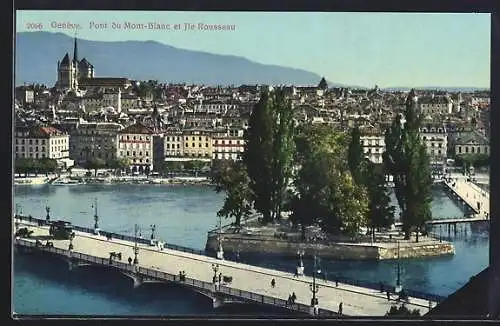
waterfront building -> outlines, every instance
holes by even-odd
[[[455,155],[472,154],[481,154],[490,155],[490,146],[488,138],[487,138],[476,130],[473,131],[461,133],[459,137],[455,141]]]
[[[30,127],[18,127],[15,131],[15,158],[26,158],[41,159],[45,158],[54,159],[62,163],[69,158],[69,136],[68,134],[50,126],[34,126]]]
[[[136,123],[123,129],[118,132],[118,158],[130,160],[131,166],[131,171],[133,172],[146,173],[153,170],[153,136],[154,132],[151,128],[147,127],[140,123]]]
[[[184,144],[182,131],[179,128],[174,130],[169,130],[165,131],[164,136],[164,157],[180,157],[184,156],[183,153],[183,146]]]
[[[182,135],[183,145],[183,157],[200,158],[212,158],[213,154],[212,139],[211,134],[209,130],[195,129],[187,129],[183,131]]]
[[[446,127],[444,123],[438,123],[432,122],[430,123],[426,123],[420,128],[420,132],[421,138],[425,144],[427,149],[428,154],[430,159],[430,163],[434,168],[439,170],[443,168],[447,158],[447,153],[448,141]]]
[[[71,133],[70,142],[70,157],[80,164],[82,164],[95,159],[101,159],[107,162],[117,159],[118,132],[124,128],[121,124],[110,122],[83,122],[78,124],[78,127]]]
[[[242,129],[231,128],[227,128],[222,130],[214,131],[212,135],[212,144],[213,150],[212,159],[236,160],[240,160],[243,153],[245,149],[244,146],[245,142],[243,138],[244,130]]]

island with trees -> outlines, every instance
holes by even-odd
[[[401,114],[397,115],[385,132],[386,151],[383,155],[383,164],[376,165],[365,158],[358,128],[354,127],[349,132],[324,124],[297,124],[293,118],[292,106],[284,88],[278,88],[265,92],[251,114],[245,138],[245,150],[240,161],[214,161],[212,169],[212,181],[217,192],[223,192],[226,196],[222,207],[218,213],[219,218],[231,218],[231,224],[208,232],[206,249],[216,251],[222,241],[224,252],[264,252],[294,256],[301,249],[308,255],[317,254],[335,259],[393,259],[397,257],[417,257],[455,254],[453,244],[429,236],[426,222],[432,218],[430,206],[432,200],[431,189],[433,183],[425,146],[419,135],[421,118],[417,111],[414,90],[409,94]],[[400,232],[391,227],[395,221],[394,208],[391,204],[386,174],[394,177],[394,190],[401,213],[399,219],[403,226]]]

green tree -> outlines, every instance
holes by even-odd
[[[386,142],[386,151],[384,154],[384,163],[389,173],[393,175],[395,186],[395,192],[401,211],[401,217],[403,225],[403,230],[405,234],[405,239],[410,239],[411,232],[415,229],[417,233],[416,241],[418,242],[418,234],[420,229],[424,226],[426,221],[432,218],[430,208],[430,204],[432,200],[431,193],[432,179],[429,164],[429,158],[427,154],[426,147],[420,138],[419,132],[419,128],[421,124],[421,118],[416,109],[415,93],[413,89],[408,96],[406,102],[404,115],[405,121],[404,125],[401,124],[401,117],[398,115],[394,120],[392,124],[386,131],[385,144]]]
[[[367,190],[369,200],[368,211],[368,215],[369,225],[371,229],[372,238],[374,238],[376,229],[388,227],[394,223],[394,212],[395,208],[391,205],[391,201],[389,193],[389,190],[385,181],[385,175],[383,170],[377,168],[375,164],[367,160],[363,163],[367,166],[363,169],[365,183]]]
[[[294,156],[295,147],[294,138],[294,128],[293,113],[290,101],[286,98],[284,88],[280,88],[272,93],[271,99],[274,128],[273,139],[272,176],[272,184],[274,185],[272,195],[272,201],[273,205],[272,212],[272,220],[280,219],[282,208],[285,202],[285,195],[292,173],[292,160]]]
[[[217,192],[225,192],[226,196],[222,208],[218,211],[217,215],[227,218],[234,218],[233,225],[240,227],[242,218],[248,217],[252,210],[252,205],[251,200],[252,196],[249,184],[250,180],[247,173],[244,165],[240,162],[227,160],[220,164],[218,171],[212,175],[212,182],[215,184]]]
[[[403,317],[420,317],[420,310],[416,309],[412,310],[409,310],[405,305],[401,305],[399,308],[396,306],[391,306],[390,310],[386,313],[386,316]]]
[[[98,169],[101,169],[106,167],[106,163],[103,159],[99,158],[94,158],[86,162],[86,168],[90,170],[93,169],[94,171],[94,176],[97,177],[97,173]]]
[[[341,232],[354,237],[361,226],[366,225],[367,208],[368,206],[366,192],[362,186],[354,182],[348,168],[347,159],[347,149],[348,145],[344,134],[333,130],[329,126],[312,125],[302,128],[296,139],[297,147],[297,156],[300,167],[294,182],[296,193],[291,203],[292,209],[292,222],[301,224],[303,236],[305,226],[316,223],[320,224],[323,230],[330,233],[337,233]]]
[[[292,175],[292,160],[295,147],[294,138],[294,129],[291,102],[286,96],[283,88],[279,88],[271,92],[264,92],[249,118],[249,127],[245,135],[245,151],[242,157],[251,181],[250,186],[254,195],[253,201],[255,209],[263,215],[263,224],[281,218],[281,211],[285,201],[286,190]]]
[[[348,163],[349,169],[356,183],[361,184],[363,183],[362,176],[362,162],[364,161],[364,157],[363,148],[361,142],[361,134],[357,125],[351,130],[351,137],[348,150]]]

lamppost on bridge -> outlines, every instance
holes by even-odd
[[[214,272],[214,278],[217,279],[217,274],[219,270],[219,264],[217,264],[213,263],[212,265],[212,269]]]
[[[139,226],[140,225],[136,224],[134,226],[135,237],[134,238],[135,243],[134,244],[134,257],[133,264],[136,265],[137,265],[139,261],[138,260],[138,255],[139,251],[137,239],[138,238]]]
[[[224,260],[224,253],[222,245],[222,235],[221,237],[222,229],[222,218],[223,217],[219,216],[218,227],[218,250],[216,255],[217,259],[222,260]]]
[[[400,242],[398,239],[397,244],[397,279],[395,289],[395,293],[398,294],[402,291],[401,279],[401,275],[400,256]]]
[[[150,225],[151,230],[151,234],[150,241],[151,245],[154,245],[155,236],[156,226],[157,225],[154,224]]]
[[[296,271],[297,276],[301,276],[304,275],[304,270],[303,257],[305,252],[303,249],[299,249],[297,252],[298,257],[297,272]]]
[[[69,237],[70,242],[69,247],[69,249],[70,251],[74,249],[73,240],[75,236],[75,234],[76,233],[72,232]]]
[[[45,207],[46,213],[46,219],[47,225],[50,221],[50,207],[48,206]]]
[[[316,273],[320,274],[321,272],[317,265],[317,258],[315,253],[314,258],[313,279],[313,283],[309,285],[311,291],[313,295],[311,301],[311,309],[310,313],[313,315],[317,315],[318,313],[318,307],[319,303],[317,298],[316,295],[317,294],[319,290],[319,286],[316,282]]]
[[[98,223],[99,219],[97,209],[98,208],[97,201],[97,197],[95,197],[93,206],[94,210],[94,234],[99,235],[99,228]]]

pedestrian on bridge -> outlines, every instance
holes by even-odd
[[[387,300],[390,301],[390,292],[388,291],[386,291],[387,296]]]
[[[132,263],[132,259],[130,256],[128,259],[129,265],[133,264]]]
[[[341,302],[339,304],[338,313],[341,317],[342,314],[343,306],[343,303]]]
[[[271,281],[271,285],[274,289],[275,285],[275,281],[274,277]]]
[[[291,299],[292,304],[294,304],[296,299],[296,295],[295,292],[293,292],[291,297],[292,301]]]
[[[219,273],[218,279],[220,284],[222,281],[222,273]]]

